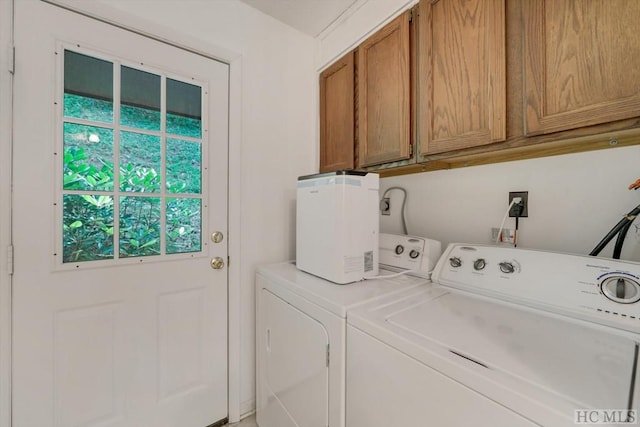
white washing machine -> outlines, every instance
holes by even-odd
[[[345,427],[345,361],[346,321],[347,311],[369,301],[416,287],[426,283],[428,279],[404,275],[392,278],[368,280],[344,285],[335,284],[299,270],[291,263],[281,263],[262,267],[257,270],[256,293],[257,422],[260,427]],[[380,275],[393,273],[380,268]]]
[[[572,426],[579,424],[637,425],[640,387],[637,377],[640,332],[640,264],[607,259],[500,247],[455,244],[446,249],[433,274],[433,282],[358,307],[349,313],[347,339],[347,427],[425,426],[464,427]]]

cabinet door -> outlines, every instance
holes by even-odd
[[[430,154],[483,145],[504,140],[506,136],[505,17],[505,0],[421,0],[419,7],[418,36],[418,114],[417,119],[421,155]]]
[[[354,53],[350,52],[320,74],[320,172],[325,172],[354,168],[354,154],[355,150],[354,137],[355,120],[354,115],[355,103],[354,96]]]
[[[525,46],[525,82],[526,134],[532,135],[576,128],[619,120],[640,115],[640,2],[636,0],[551,0],[527,0],[524,4]]]
[[[408,159],[410,155],[410,71],[409,12],[405,12],[360,45],[358,51],[357,85],[358,89],[358,124],[359,166],[367,166]]]

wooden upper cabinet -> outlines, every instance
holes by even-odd
[[[363,167],[402,160],[410,158],[410,59],[409,12],[407,11],[384,27],[360,45],[357,52],[357,83],[358,93],[357,109],[358,131],[358,166]]]
[[[525,47],[525,131],[527,135],[547,133],[599,124],[627,118],[640,116],[640,9],[640,0],[525,0],[524,5]]]
[[[478,146],[506,140],[506,105],[505,0],[422,0],[419,5],[418,14],[417,58],[418,64],[417,84],[418,88],[417,117],[418,138],[420,143],[420,154],[425,155]]]
[[[320,172],[334,171],[344,169],[354,169],[355,136],[354,105],[355,100],[354,95],[354,53],[350,52],[320,74]]]

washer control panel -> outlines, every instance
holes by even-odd
[[[640,333],[640,263],[579,255],[485,245],[451,244],[444,252],[434,270],[432,280],[440,284],[544,309],[630,330]]]

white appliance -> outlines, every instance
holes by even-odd
[[[257,422],[260,427],[345,427],[345,369],[347,312],[359,305],[428,283],[426,279],[407,275],[383,279],[366,280],[342,286],[306,273],[296,268],[293,263],[281,263],[260,267],[257,272],[256,285],[256,334]],[[393,274],[381,268],[381,274]]]
[[[640,334],[640,264],[608,259],[501,247],[454,244],[448,247],[435,268],[433,282],[364,305],[349,312],[347,339],[347,426],[352,427],[379,427],[393,425],[456,427],[574,426],[576,422],[624,425],[625,420],[638,422],[640,382],[636,377]]]
[[[396,271],[409,270],[412,274],[427,278],[430,278],[431,273],[442,253],[442,242],[422,237],[384,233],[380,233],[379,256],[379,261],[381,266]]]
[[[296,251],[297,268],[339,284],[345,284],[378,275],[379,216],[378,205],[379,176],[377,174],[357,171],[340,171],[299,177],[297,182]]]

